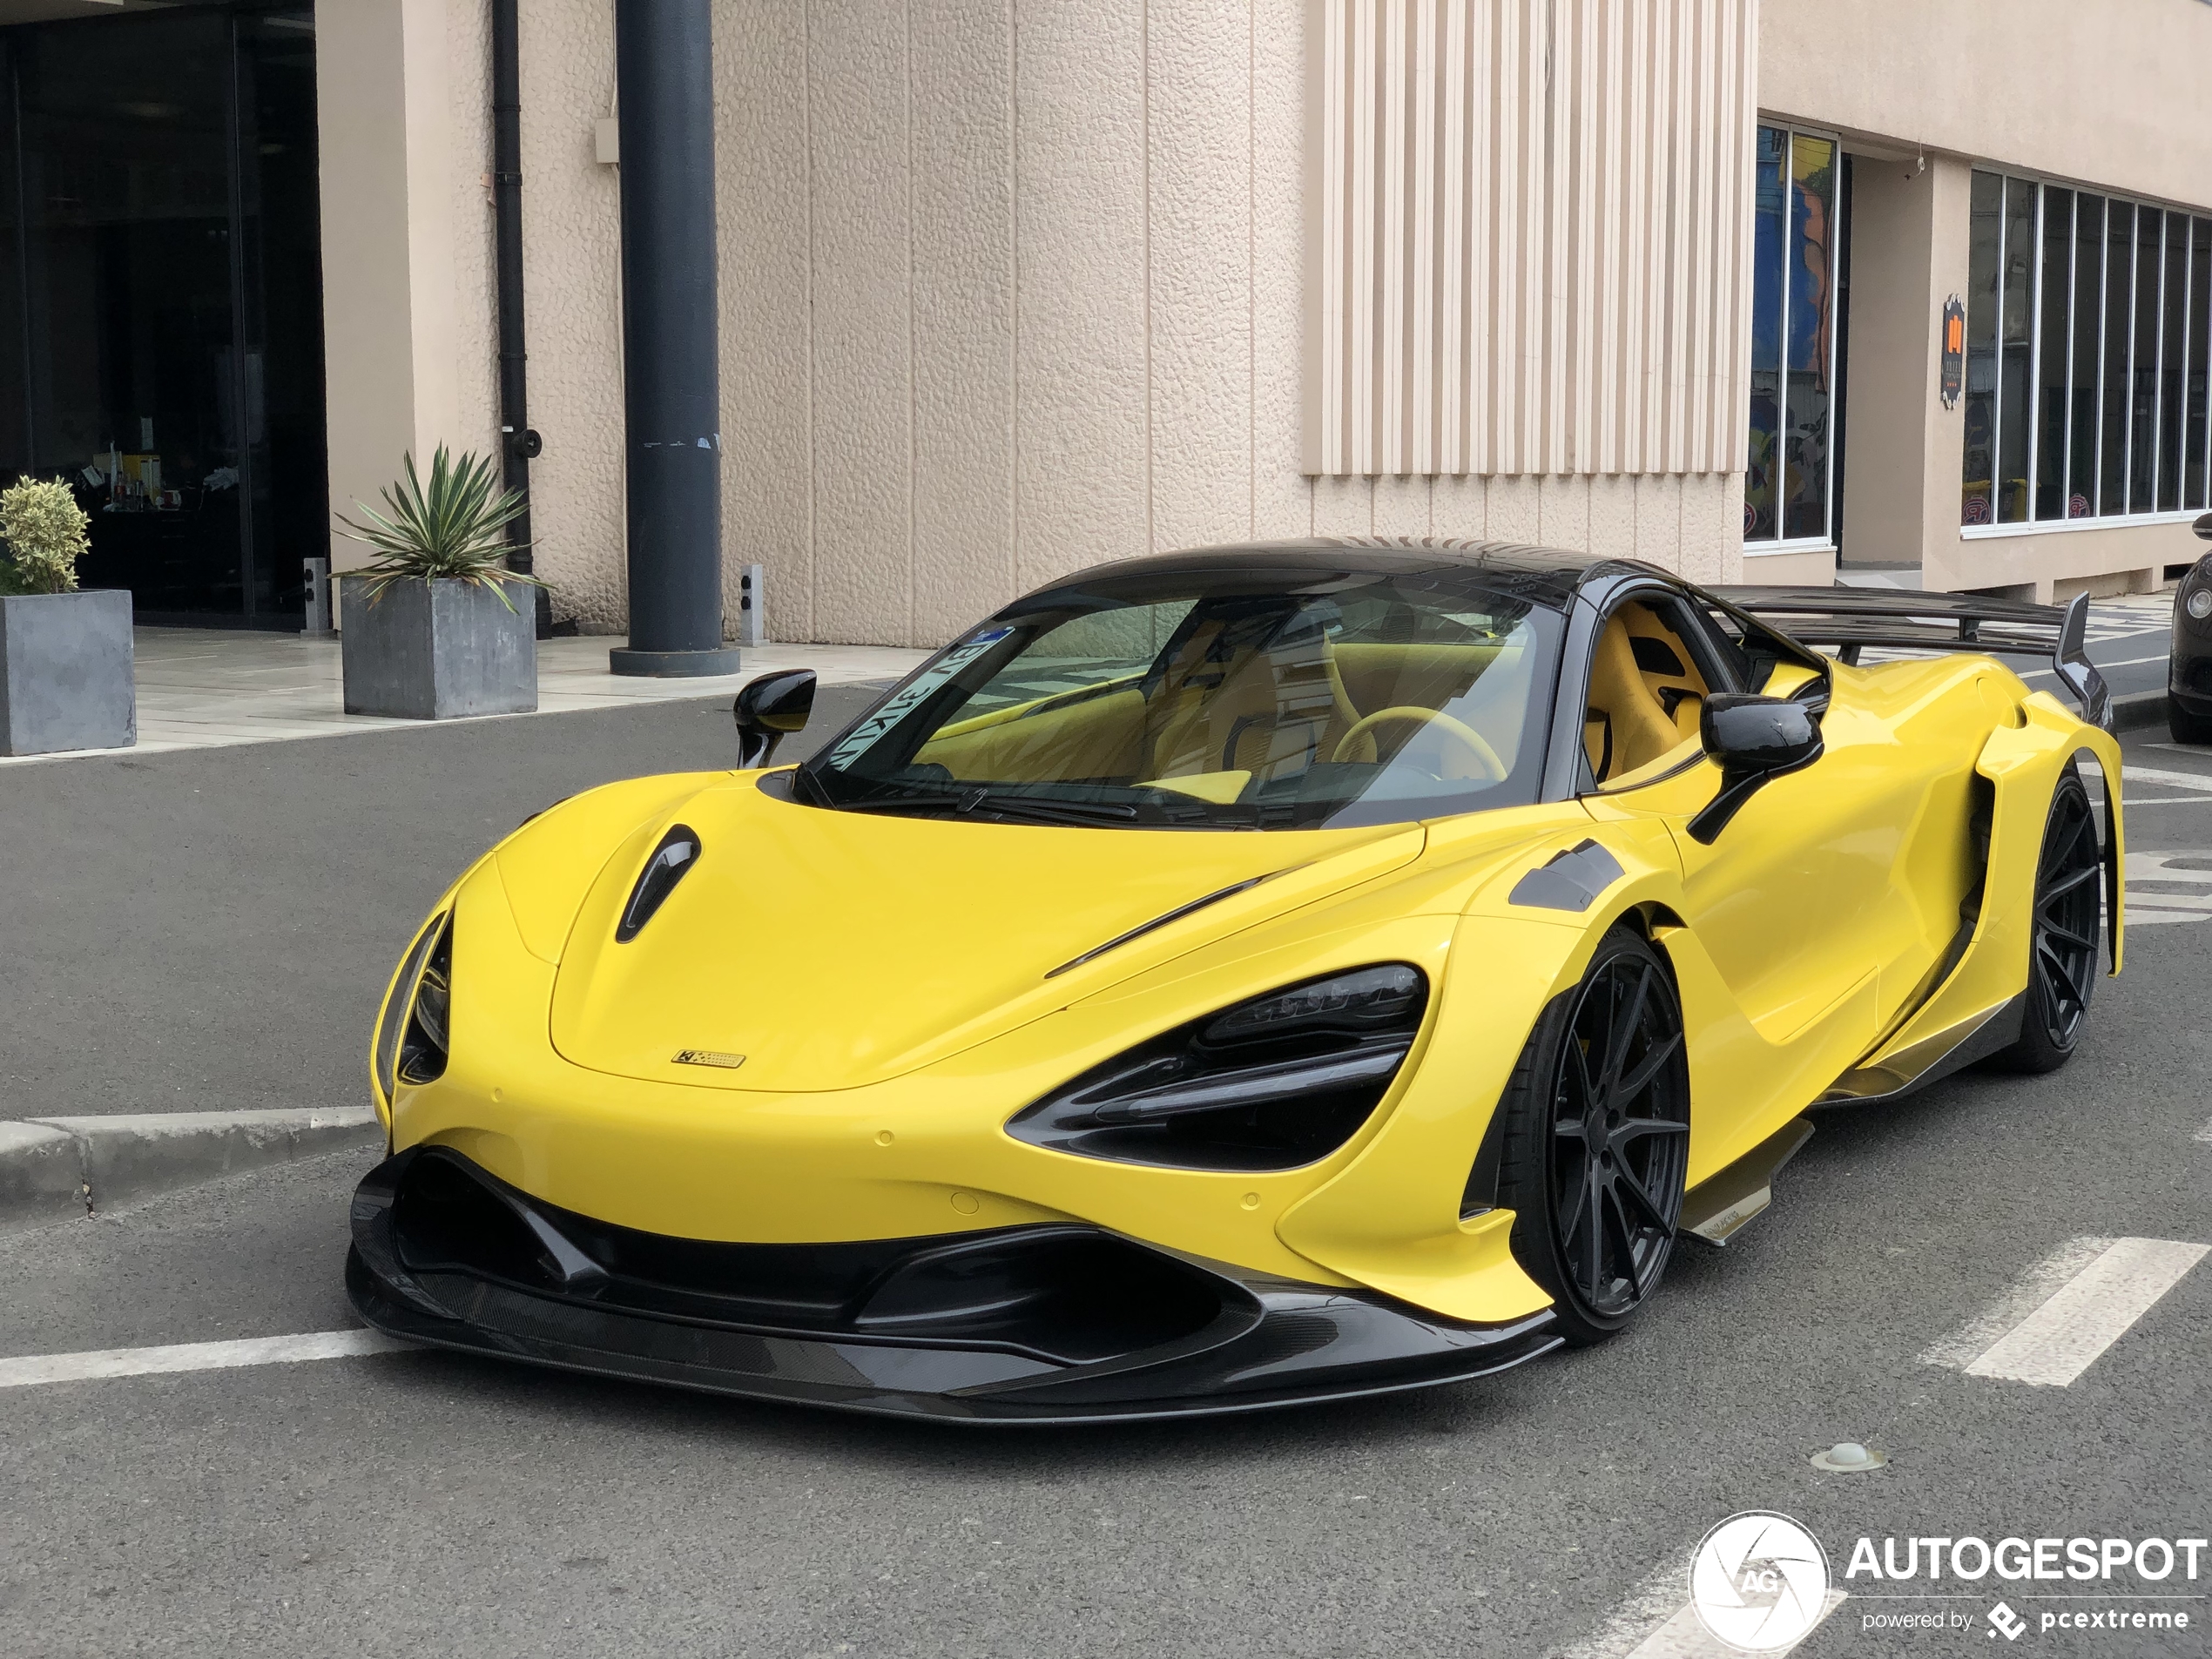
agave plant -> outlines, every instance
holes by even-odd
[[[365,524],[338,516],[342,534],[373,549],[376,556],[368,565],[344,574],[347,582],[358,582],[372,604],[392,582],[408,578],[459,580],[491,587],[511,612],[515,608],[504,590],[507,585],[543,586],[536,577],[506,569],[502,560],[510,550],[502,532],[526,508],[521,491],[499,491],[492,460],[464,451],[456,460],[442,443],[435,452],[427,485],[420,479],[411,452],[405,456],[403,479],[381,491],[385,509],[381,513],[356,500]]]

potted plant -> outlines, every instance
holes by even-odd
[[[89,521],[65,482],[24,477],[0,496],[0,756],[130,746],[136,742],[132,595],[125,590],[78,590],[74,565],[86,549]]]
[[[456,459],[441,444],[424,484],[409,453],[401,481],[382,491],[384,512],[357,502],[365,523],[339,517],[341,533],[370,547],[376,555],[367,565],[342,574],[341,604],[344,706],[348,712],[431,719],[536,710],[537,696],[534,604],[515,605],[507,590],[542,585],[534,577],[505,569],[503,530],[525,508],[520,492],[499,492],[492,461],[465,452]]]

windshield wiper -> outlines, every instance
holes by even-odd
[[[950,816],[981,816],[1089,826],[1131,825],[1141,821],[1143,815],[1139,806],[1127,804],[1067,800],[1025,795],[1017,792],[974,788],[956,792],[920,792],[834,803],[846,810],[893,813],[940,813]],[[1204,816],[1203,806],[1190,816]],[[1162,809],[1163,817],[1178,817]]]
[[[1141,814],[1134,805],[1061,800],[1008,792],[973,792],[961,799],[960,812],[1081,825],[1126,824],[1136,821]]]

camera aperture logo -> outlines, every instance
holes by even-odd
[[[1690,1571],[1690,1600],[1697,1619],[1712,1636],[1731,1647],[1750,1653],[1779,1652],[1802,1639],[1821,1619],[1831,1581],[1824,1552],[1811,1534],[1794,1520],[1775,1513],[1754,1511],[1733,1515],[1710,1530],[1696,1551]]]

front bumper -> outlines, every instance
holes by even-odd
[[[1504,1325],[1464,1325],[1366,1291],[1306,1285],[1195,1260],[1089,1225],[1046,1223],[926,1238],[819,1244],[738,1244],[681,1239],[600,1223],[534,1199],[446,1147],[410,1147],[366,1177],[354,1198],[347,1288],[354,1307],[371,1325],[413,1340],[543,1365],[731,1395],[956,1422],[1063,1424],[1248,1411],[1435,1386],[1495,1372],[1560,1345],[1548,1309]]]

